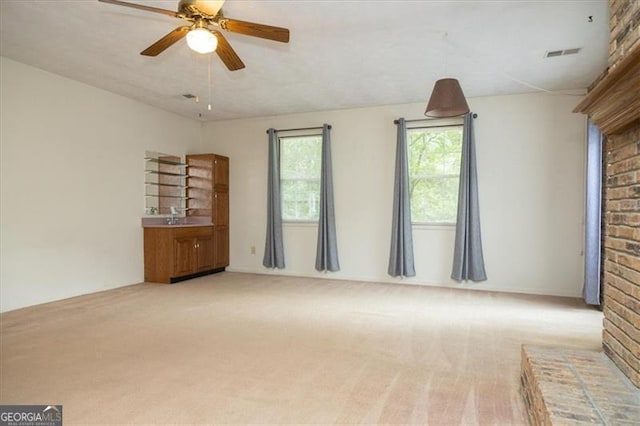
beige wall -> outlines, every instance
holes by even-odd
[[[424,104],[412,104],[208,123],[205,127],[205,150],[230,156],[231,264],[229,270],[349,279],[400,282],[387,276],[393,184],[395,141],[394,119],[401,116],[410,119],[423,117]],[[454,229],[450,227],[414,227],[414,249],[417,277],[402,282],[409,283],[556,295],[580,296],[583,279],[583,241],[585,117],[571,112],[579,97],[540,94],[474,98],[469,100],[472,110],[479,114],[476,125],[482,227],[488,282],[459,284],[449,279],[453,247]],[[333,162],[339,254],[342,269],[339,273],[321,274],[314,270],[316,227],[312,225],[284,225],[286,268],[270,272],[261,265],[265,232],[267,146],[265,130],[270,127],[293,128],[320,125],[325,122],[333,125]],[[251,245],[257,248],[256,254],[250,254]]]
[[[139,224],[143,209],[143,158],[145,149],[181,154],[192,152],[214,152],[231,157],[231,270],[273,274],[261,266],[265,227],[266,129],[332,124],[337,223],[342,272],[323,275],[313,270],[317,229],[308,225],[285,225],[287,269],[276,273],[334,278],[401,282],[386,275],[389,246],[395,137],[394,119],[402,115],[408,119],[422,117],[424,104],[413,104],[230,121],[201,124],[80,83],[1,58],[1,244],[0,307],[2,311],[140,282],[143,278],[142,235]],[[424,227],[413,230],[417,277],[404,283],[477,288],[519,292],[578,296],[582,285],[582,236],[584,137],[584,117],[570,113],[578,97],[535,94],[469,99],[472,109],[479,114],[476,126],[483,234],[488,281],[480,284],[458,284],[449,279],[454,232],[452,227]],[[256,246],[257,254],[251,255],[250,246]]]
[[[1,206],[0,307],[2,311],[140,282],[143,278],[142,235],[140,221],[143,211],[144,150],[156,150],[178,154],[201,151],[201,124],[77,82],[0,57],[1,121]]]

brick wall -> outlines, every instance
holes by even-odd
[[[603,348],[606,353],[636,386],[640,388],[640,125],[622,134],[608,136],[605,149],[606,173],[606,181],[604,203],[605,214],[603,289],[604,295]],[[635,46],[640,43],[640,0],[610,0],[610,45],[609,68],[614,67]]]
[[[609,47],[609,66],[613,66],[638,43],[640,43],[640,0],[609,0],[610,10],[610,19],[609,24],[610,30]]]
[[[605,351],[618,366],[632,381],[636,386],[640,387],[640,125],[624,134],[609,137],[606,146],[607,168],[606,166],[604,261],[604,315],[603,346]]]

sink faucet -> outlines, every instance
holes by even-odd
[[[171,216],[172,217],[168,218],[168,224],[174,225],[177,224],[177,220],[176,215],[177,215],[177,211],[176,207],[172,206],[170,208],[170,212]]]

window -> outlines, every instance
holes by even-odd
[[[308,136],[284,137],[280,138],[280,171],[282,206],[282,216],[284,221],[317,221],[319,217],[322,136],[318,135]]]
[[[457,203],[461,155],[463,126],[457,124],[417,128],[407,130],[411,210],[412,223],[455,224],[457,215]]]

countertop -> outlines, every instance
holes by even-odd
[[[213,226],[213,224],[210,217],[197,217],[194,216],[190,217],[177,217],[177,224],[171,224],[167,223],[169,217],[143,217],[141,221],[142,228],[165,228],[188,227]]]

